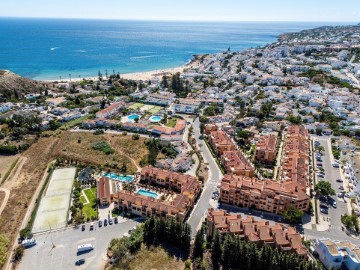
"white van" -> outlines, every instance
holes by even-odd
[[[93,250],[94,248],[95,247],[91,244],[82,244],[84,245],[79,245],[77,249],[78,254],[79,253]]]

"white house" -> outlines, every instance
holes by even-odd
[[[322,239],[320,240],[316,240],[315,247],[315,251],[319,254],[319,258],[326,268],[327,269],[340,269],[343,265],[349,270],[360,270],[360,249],[355,245],[350,242],[346,241],[340,242],[342,241],[333,241],[329,239]]]

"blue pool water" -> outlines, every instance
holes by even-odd
[[[104,176],[110,178],[114,180],[118,180],[124,182],[132,182],[134,179],[134,177],[129,175],[120,175],[110,172],[105,174],[104,175]]]
[[[140,119],[140,115],[132,114],[134,115],[129,115],[128,118],[129,123],[130,122],[134,122],[136,118],[137,119]]]
[[[157,116],[151,116],[149,120],[152,122],[160,122],[162,118],[163,117],[159,116],[155,115]]]
[[[139,189],[137,193],[137,194],[149,197],[156,198],[158,197],[158,194],[154,192],[146,191],[148,190]]]
[[[292,32],[324,25],[324,23],[284,22],[200,22],[136,21],[96,20],[56,19],[0,18],[0,69],[7,69],[24,76],[35,79],[66,79],[72,78],[97,76],[99,71],[103,74],[117,72],[123,73],[138,72],[175,67],[185,64],[194,54],[217,53],[225,50],[229,47],[234,51],[252,47],[261,46],[276,41],[279,34],[286,32]]]

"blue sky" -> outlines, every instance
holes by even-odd
[[[1,2],[0,17],[40,17],[63,18],[87,18],[110,19],[143,19],[166,20],[188,20],[211,21],[304,21],[337,22],[360,22],[360,0],[303,0],[299,1],[289,0],[176,0],[106,0],[108,1],[94,0],[9,0]]]

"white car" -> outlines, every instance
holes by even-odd
[[[333,208],[336,208],[337,206],[337,202],[335,200],[332,204]]]

